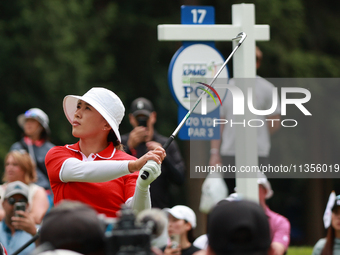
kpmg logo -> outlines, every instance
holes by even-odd
[[[205,76],[207,73],[207,64],[203,64],[204,63],[200,64],[184,64],[183,67],[183,76]]]

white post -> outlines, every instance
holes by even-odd
[[[255,41],[254,31],[255,19],[255,8],[253,4],[238,4],[232,6],[232,21],[233,25],[241,27],[241,30],[247,34],[247,38],[244,42],[244,44],[235,54],[233,58],[234,78],[256,78],[256,72]],[[238,170],[242,166],[258,166],[257,141],[257,129],[249,127],[246,123],[245,128],[236,128],[235,150],[236,158],[236,166]],[[244,173],[236,173],[236,181],[237,193],[241,194],[246,198],[258,202],[258,186],[256,177],[256,173],[248,173],[246,175],[254,178],[246,178]],[[237,115],[235,118],[238,123],[244,120],[254,119],[252,114],[245,105],[245,112],[244,116]],[[238,85],[246,96],[247,87],[254,85],[250,84],[253,79],[246,79]]]

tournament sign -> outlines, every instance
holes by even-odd
[[[226,95],[226,89],[218,88],[218,81],[222,81],[226,83],[229,77],[227,67],[222,71],[213,85],[216,91],[210,91],[207,86],[223,64],[225,60],[219,51],[215,47],[214,42],[184,42],[182,47],[176,52],[171,61],[168,74],[169,85],[173,96],[178,106],[178,122],[180,123],[187,113],[193,107],[197,100],[204,91],[208,92],[202,99],[200,103],[184,124],[178,134],[179,138],[183,140],[206,140],[219,139],[220,135],[220,126],[213,127],[213,118],[220,118],[219,109],[221,104],[219,99],[223,100]],[[182,18],[182,24],[214,24],[214,8],[209,6],[182,6],[181,12]]]

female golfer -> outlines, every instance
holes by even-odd
[[[124,115],[125,108],[118,96],[111,91],[104,88],[92,88],[82,96],[69,95],[64,98],[63,107],[66,117],[72,125],[72,135],[80,139],[76,144],[53,147],[46,156],[46,164],[49,177],[54,196],[54,202],[57,203],[65,199],[81,201],[93,207],[99,213],[103,213],[108,217],[116,217],[116,213],[124,202],[137,212],[151,207],[149,184],[160,175],[160,165],[166,154],[163,148],[158,148],[137,159],[127,154],[121,150],[121,138],[118,128]],[[150,173],[149,177],[144,181],[140,176],[144,170]]]
[[[326,209],[324,216],[324,224],[326,229],[328,228],[326,237],[319,240],[314,247],[312,255],[333,255],[340,254],[340,195],[336,196],[334,190],[330,196]]]

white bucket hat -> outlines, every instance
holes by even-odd
[[[70,123],[72,124],[77,107],[78,100],[82,100],[89,104],[97,110],[104,118],[109,124],[113,130],[116,135],[118,140],[121,142],[121,139],[119,131],[119,125],[124,117],[125,109],[123,103],[117,95],[111,91],[104,88],[96,87],[91,89],[86,93],[82,96],[70,95],[66,96],[63,101],[63,108],[66,116]]]
[[[190,223],[193,229],[196,227],[196,216],[193,210],[190,208],[186,206],[180,205],[178,205],[171,208],[168,208],[162,209],[166,212],[170,213],[174,218],[185,220]]]
[[[50,133],[49,123],[49,119],[46,113],[41,110],[42,109],[36,108],[32,108],[28,110],[23,114],[21,114],[17,117],[17,121],[19,125],[23,130],[24,126],[24,125],[27,119],[34,119],[38,121],[41,124],[48,134]]]

